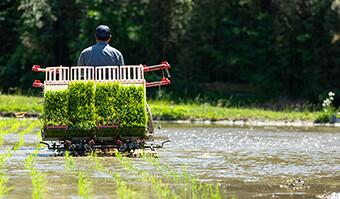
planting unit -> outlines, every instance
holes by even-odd
[[[45,99],[44,108],[44,126],[41,131],[43,142],[51,149],[61,152],[66,150],[80,155],[92,151],[98,151],[101,153],[109,153],[113,151],[117,151],[131,153],[138,149],[150,148],[153,150],[156,148],[161,148],[164,144],[148,144],[147,141],[153,138],[153,125],[151,112],[146,102],[146,87],[166,85],[170,83],[169,79],[164,77],[159,82],[146,82],[144,78],[144,72],[159,70],[165,70],[169,78],[170,76],[168,69],[171,66],[166,62],[162,62],[162,64],[153,66],[140,65],[124,66],[103,66],[92,67],[88,66],[74,67],[65,67],[65,66],[41,68],[37,65],[33,66],[32,71],[45,72],[45,80],[43,83],[37,79],[33,84],[34,87],[42,87]]]

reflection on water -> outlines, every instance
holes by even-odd
[[[157,136],[169,136],[172,142],[165,144],[165,148],[159,150],[160,163],[170,164],[175,169],[185,165],[190,172],[197,176],[201,181],[215,184],[217,182],[221,183],[221,188],[226,190],[230,195],[234,193],[237,198],[314,198],[325,193],[336,194],[340,192],[340,128],[315,128],[253,127],[193,126],[169,126],[156,132]],[[48,193],[49,197],[54,198],[70,196],[77,197],[77,180],[66,170],[63,157],[49,157],[50,152],[45,149],[39,151],[36,160],[36,169],[47,174],[49,188]],[[34,152],[35,144],[40,141],[35,133],[24,135],[25,145],[6,161],[6,170],[9,180],[8,186],[14,186],[10,192],[12,198],[31,198],[31,188],[30,175],[22,164],[28,154]],[[80,157],[75,159],[78,167],[88,173],[91,177],[94,189],[94,196],[102,198],[112,198],[116,196],[115,187],[111,177],[96,171],[86,157]],[[128,180],[129,184],[139,187],[146,187],[147,183],[137,181],[141,176],[124,170],[114,158],[110,157],[103,158],[105,166],[113,171],[119,171],[124,179]],[[289,180],[301,178],[309,188],[301,189],[279,188]],[[17,134],[8,134],[4,136],[5,143],[0,148],[2,154],[18,140]],[[141,159],[131,159],[138,167],[151,172],[157,173],[151,164]]]
[[[161,135],[169,135],[172,141],[166,148],[160,151],[160,157],[173,165],[177,165],[186,164],[189,170],[198,175],[200,179],[207,181],[217,181],[224,185],[226,189],[236,193],[236,195],[242,198],[247,197],[259,196],[267,197],[272,194],[282,197],[290,197],[293,192],[295,197],[309,198],[326,190],[333,192],[340,192],[340,129],[334,128],[298,128],[254,127],[242,127],[237,128],[233,127],[215,127],[211,128],[207,127],[169,127],[158,133]],[[287,190],[280,188],[280,184],[284,184],[288,180],[293,178],[300,178],[304,179],[306,185],[310,186],[309,190],[297,191]],[[209,154],[209,158],[205,158],[206,154]]]

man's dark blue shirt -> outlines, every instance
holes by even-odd
[[[113,66],[124,65],[124,60],[122,54],[116,49],[112,47],[107,43],[103,41],[99,41],[94,45],[87,48],[82,51],[79,57],[78,64],[76,65],[81,66]]]

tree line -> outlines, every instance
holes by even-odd
[[[201,95],[217,99],[232,95],[241,96],[263,96],[267,99],[282,96],[294,99],[301,98],[316,102],[330,91],[340,93],[340,16],[340,2],[336,0],[293,0],[289,1],[271,0],[132,0],[57,0],[2,0],[0,4],[0,28],[1,34],[0,65],[1,92],[10,92],[15,88],[26,90],[30,88],[34,80],[43,78],[42,74],[30,72],[32,65],[37,64],[44,67],[61,65],[68,66],[76,65],[79,54],[85,48],[95,43],[94,36],[95,28],[101,24],[107,24],[111,29],[112,38],[109,44],[121,51],[127,64],[142,64],[153,65],[167,60],[172,66],[172,83],[167,89],[172,97],[191,98]],[[159,74],[146,76],[152,80],[160,79]],[[156,89],[150,89],[151,93],[157,93]]]

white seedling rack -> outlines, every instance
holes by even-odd
[[[75,67],[67,67],[63,66],[59,67],[47,67],[46,70],[44,85],[43,85],[45,93],[48,90],[52,90],[54,91],[67,89],[71,82],[80,81],[92,81],[98,83],[118,82],[124,85],[130,85],[143,86],[145,89],[145,84],[143,66],[134,65],[132,66],[105,66],[91,67],[87,66]]]
[[[70,67],[62,66],[48,67],[44,69],[37,65],[32,66],[32,71],[45,72],[45,80],[43,83],[39,80],[35,80],[33,84],[34,87],[40,87],[44,88],[44,93],[48,90],[66,90],[71,82],[80,81],[92,81],[96,83],[118,82],[124,85],[130,85],[143,86],[144,88],[148,87],[171,84],[170,80],[164,77],[160,81],[147,83],[144,78],[144,72],[148,72],[158,70],[165,70],[169,78],[170,76],[168,70],[171,66],[166,62],[162,62],[161,64],[152,66],[141,65],[115,66],[99,66],[95,67],[91,66],[78,66]]]

